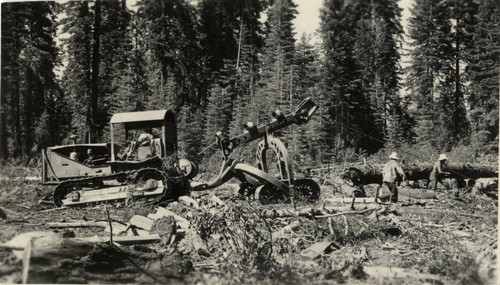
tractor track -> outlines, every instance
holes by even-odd
[[[86,178],[74,179],[63,181],[57,185],[53,192],[53,202],[58,207],[62,207],[63,205],[62,199],[74,191],[82,190],[85,188],[93,188],[93,190],[97,190],[105,188],[104,181],[111,181],[115,180],[118,184],[113,186],[125,186],[135,184],[149,179],[162,180],[164,186],[164,190],[162,194],[154,199],[153,203],[159,202],[169,197],[169,190],[173,190],[175,182],[175,178],[166,176],[166,173],[155,168],[143,168],[137,170],[125,171],[108,175],[95,176]],[[85,191],[93,191],[91,190],[83,190]]]

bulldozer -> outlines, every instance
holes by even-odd
[[[241,181],[239,192],[254,192],[259,189],[259,200],[263,203],[284,201],[293,196],[291,191],[312,199],[319,197],[320,188],[312,179],[294,179],[290,158],[284,144],[271,134],[292,124],[301,125],[307,123],[318,107],[310,98],[305,98],[291,114],[284,115],[280,110],[274,111],[270,122],[258,127],[250,122],[245,125],[242,134],[232,138],[224,137],[221,132],[215,134],[215,144],[223,154],[220,172],[211,182],[191,185],[190,180],[198,174],[198,164],[186,159],[177,159],[177,127],[174,111],[164,110],[118,113],[113,115],[110,120],[110,143],[76,144],[49,147],[42,152],[42,183],[56,185],[53,194],[53,201],[56,206],[80,206],[97,203],[143,199],[156,203],[173,200],[183,195],[189,195],[190,191],[201,191],[213,189],[234,178]],[[258,145],[256,167],[231,158],[232,151],[241,145],[259,139],[264,138]],[[274,150],[280,177],[269,175],[266,154],[267,149]],[[120,149],[119,142],[124,142],[124,147]]]

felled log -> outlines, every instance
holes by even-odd
[[[491,178],[498,177],[498,170],[495,166],[483,165],[457,164],[450,164],[443,167],[443,171],[450,172],[450,175],[447,175],[446,178],[465,179],[471,179],[475,180],[481,178]],[[350,180],[354,185],[381,184],[382,182],[382,173],[383,165],[379,165],[375,166],[371,165],[354,167],[350,167],[344,170],[342,177],[343,179]],[[412,181],[425,180],[429,179],[430,174],[432,170],[432,165],[426,165],[408,164],[402,166],[407,179]]]
[[[48,280],[44,278],[44,274],[38,274],[42,271],[57,264],[60,260],[69,259],[78,259],[89,254],[94,249],[94,244],[88,242],[77,240],[70,238],[62,238],[59,234],[52,232],[29,232],[20,234],[9,241],[1,245],[3,247],[12,248],[14,256],[23,262],[23,271],[22,276],[23,282],[30,283],[52,283],[56,280]]]
[[[336,197],[332,198],[329,198],[325,199],[325,201],[336,204],[341,203],[347,203],[351,204],[353,201],[353,199],[355,203],[369,204],[370,203],[376,203],[375,197],[358,197],[354,198],[350,197],[343,198],[345,197]]]
[[[47,223],[46,225],[49,227],[56,228],[77,227],[106,227],[110,224],[108,222],[100,221],[96,222],[92,221],[76,221],[74,222],[57,222]]]
[[[113,236],[113,242],[126,245],[135,244],[139,244],[157,242],[161,240],[159,234],[149,234],[151,235],[139,236]],[[106,243],[110,241],[110,237],[92,236],[94,237],[85,237],[73,238],[73,239],[81,242],[100,243]]]
[[[31,259],[39,259],[43,262],[47,262],[50,260],[58,260],[66,258],[78,258],[87,255],[92,250],[94,245],[91,243],[71,238],[64,238],[59,234],[52,232],[43,232],[40,231],[36,232],[31,232],[19,234],[11,240],[1,245],[3,247],[9,248],[9,247],[14,249],[13,253],[17,258],[22,259],[24,249],[30,242],[31,250],[31,254],[30,252]]]
[[[441,277],[437,275],[421,273],[418,270],[406,268],[392,267],[370,266],[364,266],[363,271],[370,276],[370,277],[380,281],[383,278],[387,278],[393,280],[397,278],[409,280],[414,280],[416,279],[422,281],[435,280],[440,281]]]
[[[261,216],[267,218],[272,218],[299,217],[313,218],[318,217],[327,217],[331,214],[340,213],[346,213],[344,212],[352,213],[351,208],[348,204],[347,206],[335,207],[324,207],[322,210],[313,208],[306,208],[298,210],[284,209],[269,209],[261,211]],[[380,206],[377,204],[364,204],[357,207],[361,208],[358,210],[367,210],[378,209]]]
[[[108,244],[109,239],[83,238],[65,238],[54,232],[30,232],[20,234],[9,241],[0,245],[0,247],[10,248],[17,259],[23,260],[24,269],[22,278],[28,283],[47,284],[100,283],[118,283],[122,284],[129,283],[168,283],[164,280],[159,281],[155,279],[139,282],[135,280],[147,271],[142,271],[138,266],[144,268],[144,264],[136,264],[143,261],[139,258],[129,259],[126,252]],[[172,269],[183,260],[179,258],[170,258],[165,260],[161,269],[157,270],[156,275],[168,276]],[[143,237],[114,237],[114,241],[126,244],[143,243],[147,240]],[[159,235],[153,235],[148,238],[149,241],[159,241]],[[0,275],[9,273],[0,266]],[[160,256],[156,257],[151,254],[150,260],[159,260]]]

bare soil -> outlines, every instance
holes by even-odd
[[[436,191],[436,199],[418,199],[418,193],[424,190],[403,188],[408,196],[400,195],[400,203],[385,205],[355,203],[354,211],[349,205],[331,200],[343,196],[342,189],[329,185],[323,185],[320,199],[316,202],[296,201],[294,207],[290,204],[262,205],[258,200],[238,198],[234,185],[226,185],[214,190],[192,194],[199,207],[174,202],[162,206],[189,221],[189,228],[172,230],[173,219],[158,220],[150,233],[161,232],[163,239],[156,243],[119,246],[107,243],[96,243],[88,250],[77,248],[62,257],[54,253],[40,258],[33,255],[28,272],[28,283],[136,283],[259,284],[340,283],[353,284],[496,284],[498,201],[487,196],[465,190]],[[128,206],[120,203],[79,208],[55,209],[49,202],[53,188],[25,178],[38,175],[34,169],[3,167],[0,172],[0,242],[4,243],[23,233],[38,231],[53,232],[67,240],[73,237],[110,236],[104,227],[51,228],[46,225],[50,222],[88,221],[107,221],[106,207],[112,220],[125,226],[133,215],[147,215],[156,211],[156,206],[137,201]],[[23,262],[15,256],[12,249],[0,247],[0,283],[21,283],[23,274]],[[367,187],[367,194],[373,197],[375,189]],[[223,204],[214,201],[213,194],[221,199]],[[287,226],[292,230],[278,231]]]

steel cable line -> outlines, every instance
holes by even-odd
[[[365,136],[382,143],[386,142],[370,135],[357,130],[351,127],[345,125],[345,123],[340,122],[334,119],[329,119],[322,115],[319,114],[317,115],[324,119],[332,122],[337,124],[342,128],[344,128],[350,130],[363,136]],[[449,172],[453,173],[462,177],[466,179],[470,179],[475,180],[463,174],[452,170],[449,170]],[[400,150],[403,154],[416,158],[416,156],[412,153],[407,151],[401,150]]]

